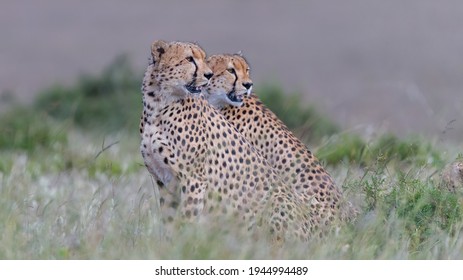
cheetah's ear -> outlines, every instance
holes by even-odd
[[[216,59],[216,55],[211,55],[213,56],[208,56],[206,59],[206,63],[209,64],[214,63]]]
[[[213,72],[217,72],[222,71],[226,68],[225,64],[225,60],[223,56],[221,55],[211,55],[213,56],[209,56],[206,60],[206,62]]]
[[[168,47],[168,43],[164,41],[160,40],[153,42],[151,46],[151,53],[153,60],[153,62],[156,62],[160,60],[160,58],[165,51]]]

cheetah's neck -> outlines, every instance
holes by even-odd
[[[148,118],[154,115],[162,109],[168,105],[173,103],[185,97],[185,93],[181,92],[181,90],[170,87],[161,87],[155,77],[154,72],[154,65],[149,65],[145,73],[143,80],[142,87],[143,101],[144,111]]]

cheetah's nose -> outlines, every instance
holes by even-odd
[[[208,72],[210,73],[205,73],[204,76],[209,80],[212,78],[213,74],[212,72]]]
[[[250,89],[252,87],[253,83],[251,82],[247,82],[242,84],[246,89]]]

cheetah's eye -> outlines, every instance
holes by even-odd
[[[194,58],[191,56],[189,56],[185,59],[190,62],[194,62]]]
[[[229,68],[226,70],[232,74],[235,74],[235,69],[232,68]]]

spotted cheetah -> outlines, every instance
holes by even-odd
[[[442,188],[454,193],[461,193],[463,189],[463,161],[456,161],[446,166],[446,167],[441,174],[441,179],[439,185]]]
[[[269,162],[283,179],[293,188],[296,193],[306,204],[310,204],[314,215],[322,225],[328,225],[337,217],[342,194],[331,177],[312,153],[287,127],[277,116],[262,103],[256,95],[250,93],[252,89],[252,82],[250,78],[248,62],[240,55],[225,55],[212,55],[206,60],[214,74],[207,88],[206,97],[214,107],[220,111],[223,115]],[[355,210],[348,209],[351,213],[355,216]]]
[[[192,221],[203,220],[208,217],[232,217],[247,228],[254,229],[258,228],[268,230],[276,243],[289,239],[308,240],[317,225],[313,223],[310,211],[281,180],[268,163],[234,127],[201,96],[200,92],[213,74],[205,62],[205,52],[197,45],[192,43],[155,41],[150,49],[152,57],[144,76],[142,88],[144,109],[142,114],[141,135],[141,152],[148,170],[156,179],[161,181],[160,192],[160,202],[163,221],[168,224],[180,218]]]

